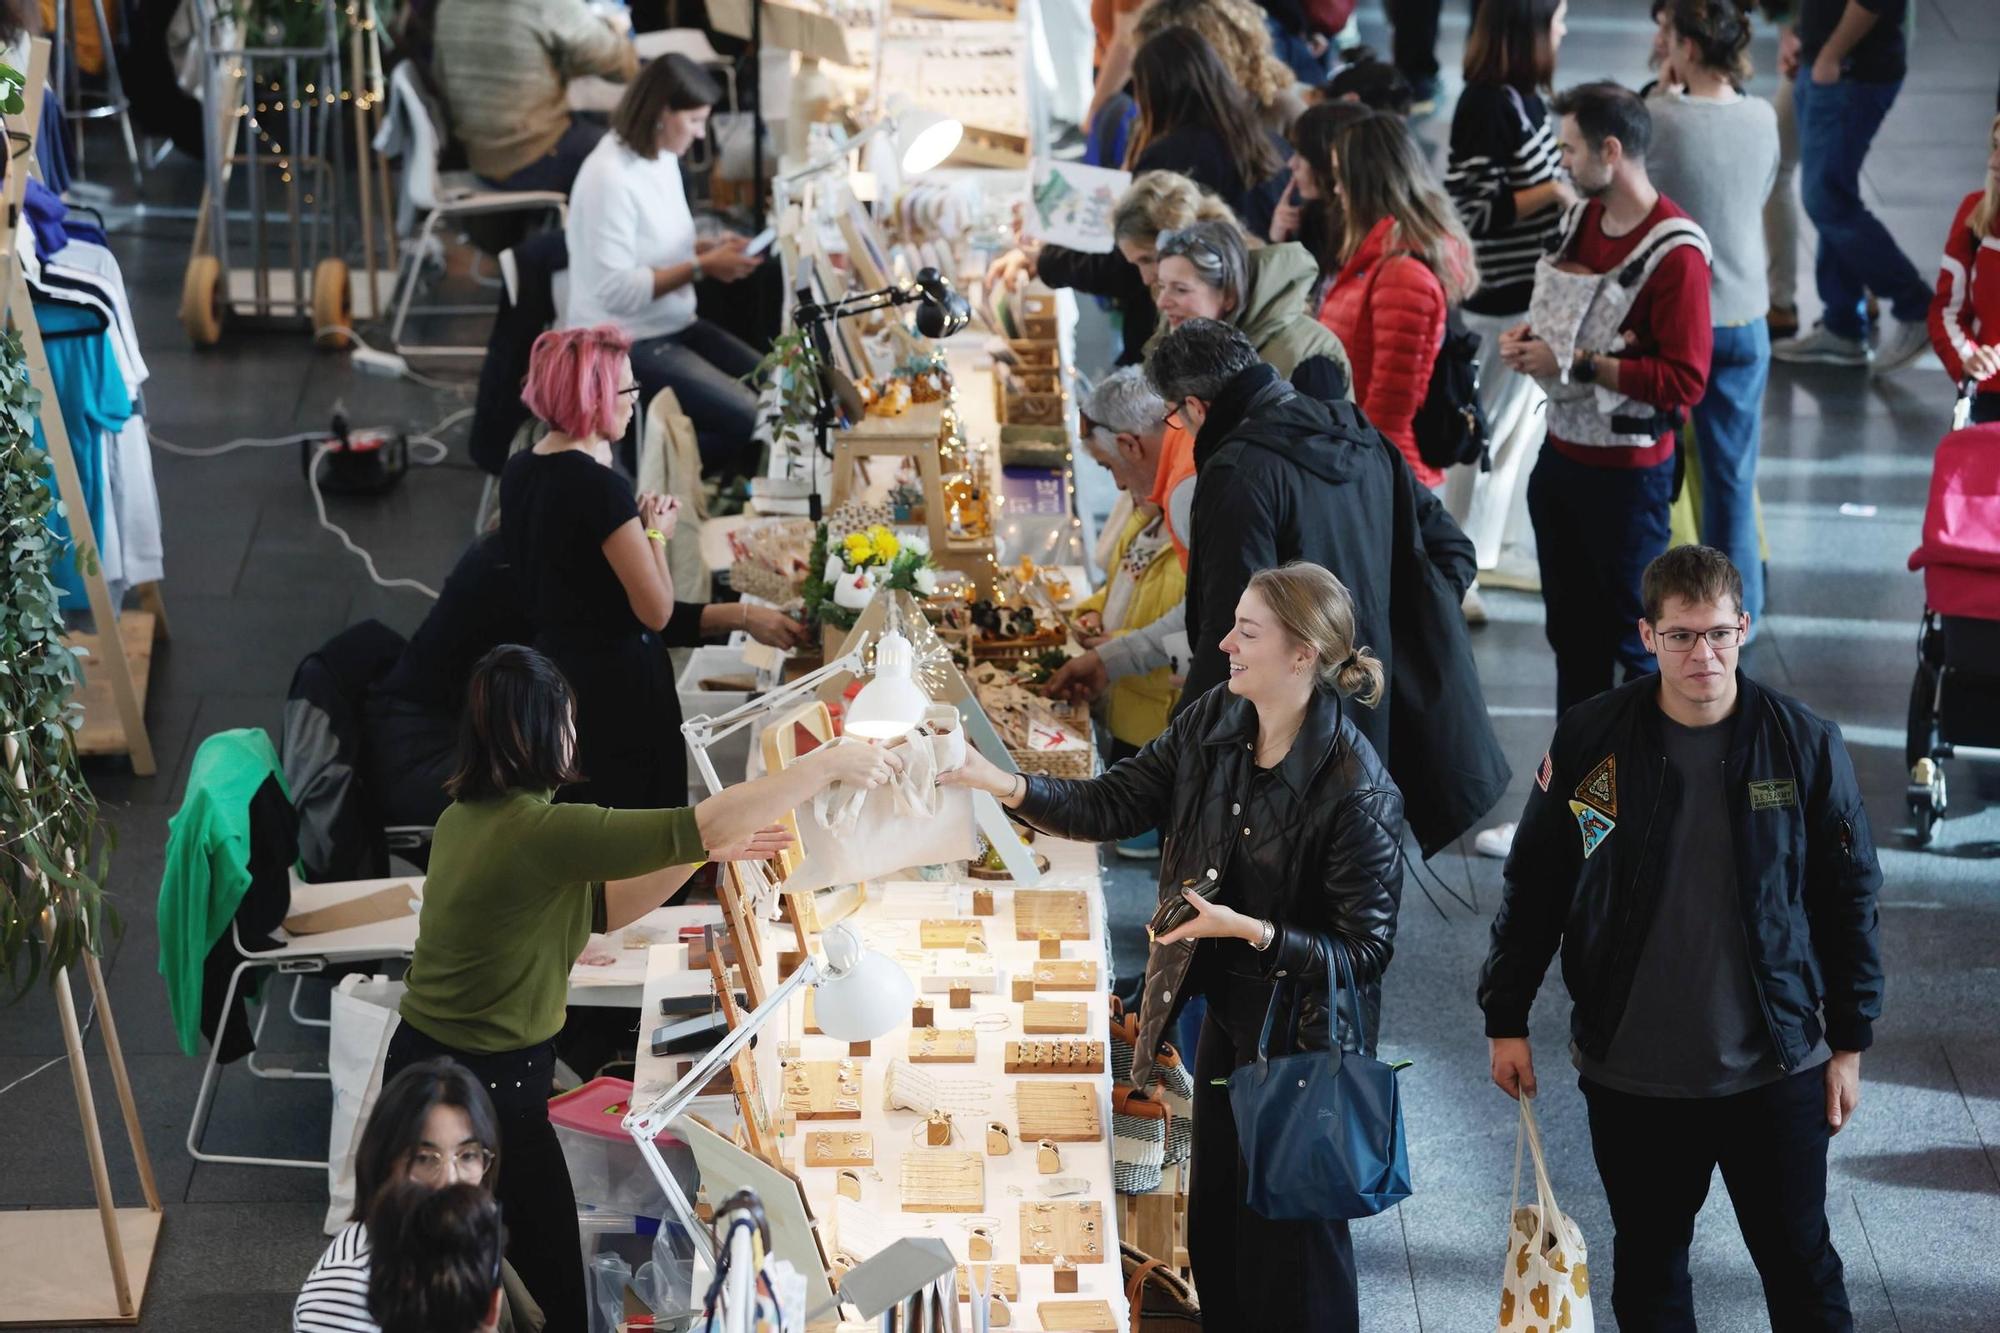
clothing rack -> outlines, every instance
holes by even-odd
[[[79,754],[125,753],[138,776],[153,776],[158,769],[143,716],[153,643],[167,632],[164,610],[157,583],[140,586],[145,607],[120,616],[96,553],[99,546],[67,430],[58,402],[47,354],[18,250],[18,223],[46,89],[50,44],[39,38],[31,43],[22,113],[5,119],[9,137],[21,149],[8,171],[4,194],[6,227],[0,238],[0,270],[5,272],[4,307],[22,337],[29,383],[42,392],[41,419],[52,467],[65,509],[96,632],[67,634],[68,646],[86,652],[82,726],[77,737]],[[115,729],[104,715],[115,711]]]
[[[82,961],[144,1199],[143,1207],[118,1207],[113,1194],[68,969],[58,969],[52,983],[95,1196],[95,1208],[0,1211],[0,1270],[10,1274],[10,1295],[0,1311],[0,1325],[136,1324],[139,1320],[164,1215],[108,993],[97,957],[86,949]],[[15,241],[27,170],[45,94],[51,43],[38,37],[31,44],[23,113],[6,121],[11,136],[26,131],[27,149],[8,176],[4,192],[6,299],[24,340],[30,382],[43,391],[45,436],[79,556],[95,552],[95,537],[65,427],[51,387],[48,364]],[[109,677],[135,770],[150,775],[156,768],[141,716],[143,693],[123,650],[95,660]],[[92,559],[79,559],[98,626],[119,628],[103,572]],[[14,741],[5,742],[0,781],[24,781]],[[101,1233],[105,1265],[93,1262],[92,1230]],[[99,637],[118,643],[117,633]]]

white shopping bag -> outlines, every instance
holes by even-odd
[[[1520,1123],[1498,1323],[1499,1333],[1594,1333],[1586,1244],[1576,1224],[1557,1207],[1531,1102],[1524,1096],[1519,1099]],[[1534,1205],[1520,1206],[1519,1194],[1522,1142],[1532,1156],[1537,1199]]]
[[[383,1067],[389,1042],[399,1020],[397,1010],[407,986],[400,980],[354,974],[343,977],[331,997],[331,1027],[329,1037],[329,1065],[332,1093],[332,1113],[328,1161],[330,1203],[323,1230],[332,1237],[352,1220],[354,1205],[354,1153],[381,1086]]]
[[[797,809],[795,818],[804,855],[783,884],[786,891],[801,892],[884,877],[906,868],[970,859],[976,852],[970,790],[936,786],[937,775],[963,765],[966,741],[961,730],[945,735],[909,734],[905,770],[894,782],[871,791],[834,784]],[[866,744],[853,738],[840,738],[828,744]]]

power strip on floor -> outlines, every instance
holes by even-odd
[[[401,378],[409,375],[409,366],[405,358],[397,354],[364,347],[357,347],[351,353],[352,363],[356,369],[368,374],[392,378]]]

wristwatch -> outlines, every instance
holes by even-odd
[[[703,268],[697,252],[691,259],[691,282],[700,282],[704,276]]]
[[[1571,377],[1575,382],[1586,385],[1596,384],[1597,372],[1593,354],[1579,350],[1574,356],[1571,368]]]

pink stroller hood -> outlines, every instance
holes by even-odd
[[[1938,613],[2000,620],[2000,422],[1956,430],[1942,439],[1935,456],[1921,544],[1909,558],[1909,568],[1924,571],[1927,604]]]

